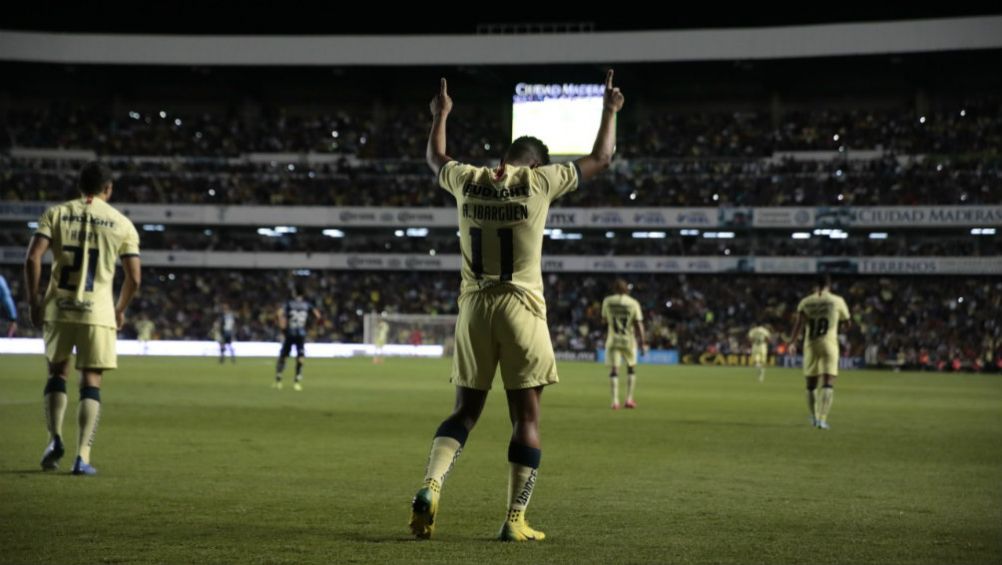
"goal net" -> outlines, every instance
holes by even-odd
[[[378,313],[370,313],[365,315],[363,333],[365,344],[377,344],[380,332],[379,327],[381,323],[386,323],[385,338],[385,345],[436,345],[443,346],[443,356],[451,356],[453,351],[455,326],[457,317],[453,315],[429,315]]]

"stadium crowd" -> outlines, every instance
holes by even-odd
[[[835,159],[819,161],[769,160],[672,160],[648,158],[616,161],[612,173],[594,180],[556,202],[555,206],[593,207],[738,206],[946,205],[993,204],[1002,201],[1002,157],[995,155],[975,158],[941,157],[916,160],[887,156],[875,159]],[[108,162],[116,173],[115,201],[166,204],[236,204],[352,206],[453,207],[452,197],[437,187],[422,160],[340,160],[324,163],[238,162],[166,158],[158,160],[114,159]],[[76,162],[0,157],[0,198],[9,201],[57,201],[74,197],[74,177],[79,166]]]
[[[265,108],[253,113],[218,106],[197,111],[177,110],[149,100],[132,108],[85,105],[35,99],[33,104],[9,109],[0,127],[0,139],[13,146],[96,150],[100,155],[175,155],[231,157],[250,152],[350,154],[365,158],[395,158],[423,155],[427,131],[427,109],[420,103],[371,107],[347,106],[295,113],[279,108]],[[622,123],[620,154],[624,157],[763,157],[778,151],[817,150],[881,150],[902,154],[954,154],[996,150],[1002,143],[1002,104],[996,95],[985,95],[969,101],[937,101],[922,111],[906,106],[841,109],[818,105],[809,110],[781,111],[710,111],[642,105],[628,110]],[[495,155],[506,139],[505,113],[492,106],[458,105],[448,134],[456,157],[473,160]]]
[[[132,323],[146,315],[154,321],[157,339],[212,339],[219,306],[229,304],[238,317],[237,340],[278,340],[275,312],[296,282],[326,317],[310,330],[309,340],[355,342],[363,341],[363,315],[373,311],[412,314],[456,314],[459,274],[422,272],[315,272],[200,270],[145,268],[143,289],[132,310],[123,337],[135,337]],[[837,278],[834,291],[846,297],[854,324],[842,338],[842,355],[866,358],[867,364],[939,370],[985,370],[1002,368],[1002,326],[996,314],[1002,309],[1002,280],[982,277],[868,277]],[[720,353],[724,355],[748,353],[747,331],[752,325],[769,324],[777,335],[771,350],[775,355],[785,354],[797,302],[810,291],[810,279],[771,276],[631,275],[632,295],[642,303],[651,348],[677,349],[684,354]],[[565,351],[593,351],[604,346],[605,325],[600,316],[601,301],[610,291],[614,275],[548,275],[544,275],[550,328],[555,349]],[[21,300],[19,270],[6,266],[0,270],[10,282],[14,296]],[[35,336],[38,332],[23,323],[18,335]],[[397,340],[407,341],[407,334],[397,334]]]

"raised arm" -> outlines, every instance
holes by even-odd
[[[616,115],[623,107],[625,99],[619,88],[613,86],[613,77],[614,73],[611,68],[607,73],[606,77],[603,108],[600,125],[592,152],[576,161],[581,176],[580,181],[584,182],[600,174],[610,166],[615,147],[616,131]]]
[[[453,107],[453,103],[447,92],[447,80],[441,77],[440,90],[430,103],[430,107],[433,119],[426,149],[426,161],[433,172],[437,175],[442,167],[453,159],[446,154],[446,123],[448,115]]]

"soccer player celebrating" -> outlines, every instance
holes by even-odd
[[[282,376],[287,358],[290,354],[294,345],[297,353],[296,370],[293,387],[295,391],[302,391],[302,371],[304,363],[306,330],[311,312],[315,320],[321,319],[320,312],[310,303],[305,300],[304,295],[300,287],[296,286],[293,290],[293,298],[285,303],[277,312],[278,325],[284,336],[284,340],[277,363],[274,387],[278,389],[282,389]]]
[[[29,244],[24,266],[25,286],[32,325],[42,328],[48,365],[48,380],[44,391],[45,413],[50,440],[41,460],[43,470],[55,470],[64,452],[62,425],[67,404],[66,381],[70,356],[76,347],[76,367],[81,373],[78,412],[79,431],[76,457],[72,470],[73,475],[93,475],[98,472],[91,464],[91,448],[95,437],[101,406],[100,390],[104,371],[117,368],[116,331],[124,325],[124,313],[141,284],[138,234],[130,220],[107,203],[112,193],[112,178],[110,170],[100,163],[90,162],[82,168],[78,184],[82,197],[50,208],[41,216],[37,229]],[[43,257],[49,249],[54,254],[50,282],[43,298],[39,292]],[[113,301],[113,282],[118,258],[122,264],[125,276],[117,304]]]
[[[637,360],[637,335],[642,351],[646,351],[644,328],[642,320],[642,310],[638,301],[629,296],[629,285],[623,279],[617,279],[613,286],[614,293],[603,300],[601,313],[608,326],[606,345],[606,363],[610,368],[610,377],[612,401],[611,406],[614,411],[620,408],[618,389],[618,368],[622,361],[626,366],[628,375],[625,408],[632,409],[636,407],[634,396],[636,376],[635,371]]]
[[[847,305],[842,297],[830,292],[831,283],[828,276],[822,276],[817,279],[814,292],[800,301],[797,309],[798,315],[792,336],[791,353],[795,355],[797,342],[803,329],[803,368],[806,379],[807,399],[812,424],[819,429],[829,430],[827,418],[833,402],[833,386],[838,373],[839,350],[838,341],[838,332],[839,324],[844,322],[847,328],[851,323]],[[823,382],[820,394],[817,393],[819,379]]]
[[[765,326],[755,326],[749,330],[747,335],[752,344],[751,353],[752,362],[758,370],[758,381],[763,383],[765,375],[765,365],[767,361],[768,353],[768,345],[771,339],[772,335],[769,329]]]
[[[499,536],[503,541],[541,540],[546,536],[528,525],[524,516],[535,486],[541,458],[539,427],[542,388],[558,381],[555,359],[548,331],[541,271],[543,230],[551,202],[609,167],[614,149],[616,115],[625,101],[619,89],[613,87],[613,72],[607,73],[601,122],[592,153],[571,163],[551,165],[547,147],[537,138],[523,137],[512,142],[497,169],[460,164],[446,154],[446,122],[453,105],[443,78],[439,92],[431,102],[432,124],[426,152],[427,163],[438,176],[439,185],[456,197],[463,262],[451,381],[456,385],[456,406],[435,432],[423,485],[413,499],[410,529],[419,538],[429,538],[433,533],[442,485],[481,414],[499,364],[513,428],[509,446],[508,512]]]
[[[235,316],[228,303],[222,303],[222,310],[216,323],[217,329],[217,337],[220,352],[219,363],[223,365],[225,358],[225,351],[228,346],[231,355],[231,359],[234,365],[236,361],[235,354],[235,350],[233,344],[233,337],[236,331],[236,321]]]

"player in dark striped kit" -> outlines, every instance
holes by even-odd
[[[279,309],[277,314],[278,324],[284,335],[284,340],[277,363],[274,387],[278,389],[282,389],[282,377],[287,359],[294,345],[297,353],[295,376],[293,388],[297,391],[302,391],[302,371],[304,363],[306,330],[311,314],[317,322],[321,317],[320,312],[309,302],[305,300],[302,290],[298,287],[294,289],[293,298],[288,301]]]

